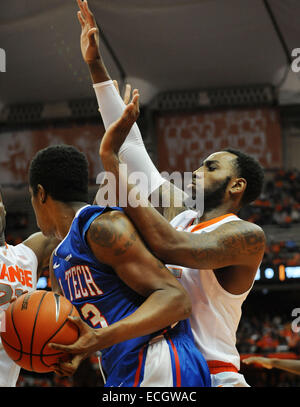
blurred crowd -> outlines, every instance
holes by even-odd
[[[281,170],[274,174],[274,176],[266,180],[263,192],[259,198],[254,203],[244,210],[243,218],[260,225],[276,225],[287,228],[296,223],[300,223],[300,171],[296,170],[287,171]]]
[[[271,316],[261,312],[248,318],[245,314],[241,319],[237,334],[237,347],[240,354],[257,353],[261,354],[276,353],[287,353],[291,352],[294,353],[300,357],[300,337],[299,333],[292,329],[291,323],[293,318],[290,316],[279,315]]]
[[[275,267],[279,265],[290,266],[290,267],[295,266],[300,266],[300,249],[298,245],[294,240],[280,241],[271,241],[267,245],[265,251],[264,257],[262,263],[262,268]]]

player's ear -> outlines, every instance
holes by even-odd
[[[245,190],[247,185],[247,181],[243,178],[236,178],[232,184],[230,189],[230,193],[235,195],[236,194],[240,194],[244,193]]]
[[[44,204],[46,202],[47,198],[47,192],[44,187],[40,184],[38,184],[37,187],[37,195],[39,200],[41,204]]]

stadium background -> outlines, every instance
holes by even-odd
[[[237,344],[242,359],[250,354],[300,359],[300,335],[292,326],[298,328],[296,317],[300,314],[299,288],[300,281],[300,73],[294,72],[296,65],[293,50],[300,47],[300,3],[296,0],[146,0],[142,2],[131,0],[89,0],[101,30],[101,51],[111,76],[118,80],[122,89],[127,81],[141,92],[141,114],[138,122],[147,148],[160,171],[191,171],[197,168],[203,158],[213,152],[229,146],[240,149],[257,157],[266,170],[265,188],[260,198],[240,214],[243,218],[257,223],[263,227],[267,235],[268,247],[254,286],[243,307],[243,314],[237,336]],[[29,163],[36,151],[49,145],[63,143],[75,145],[88,156],[90,167],[90,201],[97,191],[96,178],[102,169],[97,152],[104,129],[99,115],[88,72],[81,58],[79,43],[80,27],[76,20],[76,0],[28,1],[12,0],[3,7],[0,18],[0,47],[6,51],[6,72],[0,72],[0,177],[7,213],[6,241],[15,245],[37,229],[29,197],[27,179]],[[18,386],[101,386],[96,357],[83,364],[72,379],[21,372]],[[300,386],[300,377],[290,374],[241,364],[241,369],[251,386]],[[50,289],[48,270],[44,271],[38,287]]]

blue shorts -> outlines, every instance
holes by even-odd
[[[200,352],[196,347],[192,338],[186,334],[172,335],[172,329],[171,332],[155,338],[141,348],[131,351],[116,364],[108,376],[105,387],[211,387],[211,382],[209,369],[205,360]]]

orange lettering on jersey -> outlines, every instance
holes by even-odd
[[[1,270],[0,279],[4,280],[6,278],[9,282],[10,280],[9,273],[6,267],[6,263],[5,265],[4,263]]]
[[[10,266],[9,268],[8,266],[9,276],[10,277],[9,280],[11,282],[15,282],[16,278],[20,283],[21,279],[21,274],[20,269],[16,269],[12,266]]]
[[[20,268],[17,266],[16,265],[16,269],[19,271],[20,275],[20,280],[18,280],[22,283],[21,284],[25,285],[25,281],[24,270]]]
[[[32,288],[32,272],[29,270],[24,270],[18,267],[17,265],[13,266],[6,267],[6,264],[3,264],[0,275],[0,279],[5,279],[11,282],[13,282],[17,281],[26,286]]]
[[[32,272],[28,270],[24,270],[25,281],[25,285],[28,287],[32,287]]]

